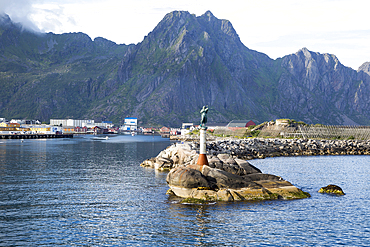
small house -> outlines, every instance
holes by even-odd
[[[169,134],[170,132],[170,128],[163,126],[164,127],[160,128],[160,133],[163,134]]]

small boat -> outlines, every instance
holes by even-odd
[[[94,137],[91,139],[96,140],[107,140],[110,138],[107,136],[103,137]]]
[[[135,132],[131,132],[131,135],[134,136],[135,136]]]

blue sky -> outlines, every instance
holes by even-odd
[[[262,52],[274,59],[297,52],[301,48],[305,47],[314,52],[335,54],[341,63],[356,70],[363,63],[370,60],[370,27],[367,19],[370,2],[365,0],[312,0],[308,1],[296,0],[231,0],[227,1],[207,0],[81,0],[0,0],[0,11],[8,14],[14,21],[23,23],[26,27],[44,32],[64,33],[71,32],[83,32],[87,34],[93,39],[100,36],[120,44],[138,43],[157,25],[166,14],[174,10],[185,10],[198,16],[209,10],[219,19],[227,19],[232,23],[241,40],[248,48]]]

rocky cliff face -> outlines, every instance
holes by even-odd
[[[369,101],[368,97],[360,92],[365,91],[369,89],[368,74],[361,72],[367,66],[362,66],[358,72],[342,65],[334,55],[311,52],[305,48],[294,54],[286,56],[280,60],[276,61],[284,69],[280,78],[277,83],[278,92],[280,101],[273,109],[281,114],[289,112],[290,116],[298,118],[310,123],[315,122],[330,124],[352,124],[368,122],[368,117],[363,117],[366,115],[365,111],[369,109],[368,103]]]
[[[254,119],[257,123],[277,118],[292,118],[310,123],[339,124],[370,124],[370,63],[364,63],[357,72],[342,65],[334,55],[315,53],[304,48],[296,53],[274,61],[264,54],[249,49],[243,45],[230,21],[217,19],[210,11],[199,17],[184,11],[176,11],[167,14],[154,30],[147,35],[142,42],[136,45],[118,45],[102,38],[96,38],[93,42],[86,34],[78,33],[57,35],[29,33],[5,17],[0,20],[0,62],[1,74],[0,115],[9,118],[19,117],[38,118],[46,121],[50,118],[82,118],[109,119],[119,124],[126,115],[136,115],[144,124],[162,124],[172,126],[177,126],[186,121],[198,122],[200,109],[204,104],[209,106],[209,122],[227,122],[233,119]]]
[[[191,121],[198,121],[199,115],[198,110],[204,105],[210,105],[210,121],[217,122],[226,122],[234,118],[256,118],[264,114],[261,108],[255,103],[253,90],[260,90],[265,86],[256,81],[265,70],[269,71],[269,67],[273,61],[263,54],[248,49],[241,42],[230,22],[217,19],[209,11],[198,18],[186,12],[173,12],[165,16],[158,25],[134,50],[127,53],[120,68],[120,78],[124,84],[129,83],[138,88],[134,93],[138,102],[134,112],[141,118],[146,117],[155,122],[163,121],[168,124],[172,122]]]

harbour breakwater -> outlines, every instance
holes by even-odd
[[[370,155],[370,140],[324,140],[302,139],[282,139],[276,138],[272,139],[258,138],[252,138],[250,139],[221,139],[210,142],[207,143],[207,151],[212,155],[223,153],[229,154],[235,157],[248,160],[253,159],[270,157],[289,156],[301,156],[324,155]],[[195,147],[199,144],[195,142]]]
[[[210,165],[213,167],[214,159],[219,160],[220,155],[226,155],[230,158],[223,158],[225,164],[230,163],[230,160],[239,161],[257,159],[261,159],[269,157],[292,156],[338,155],[370,155],[370,140],[324,140],[302,139],[257,138],[240,139],[232,138],[225,139],[221,138],[211,141],[207,141],[206,147],[207,149],[207,155]],[[194,165],[197,161],[199,150],[199,138],[198,140],[188,141],[180,143],[175,143],[162,151],[155,157],[144,161],[141,166],[153,168],[159,170],[170,170],[179,166],[186,165]]]

